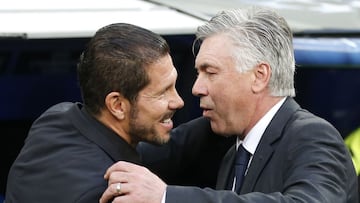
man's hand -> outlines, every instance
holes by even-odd
[[[127,202],[136,203],[160,203],[167,186],[161,179],[151,172],[146,168],[138,165],[123,161],[119,161],[113,165],[109,168],[104,176],[105,179],[108,179],[108,187],[105,191],[100,199],[99,203],[106,203],[114,198],[113,203],[123,203]]]

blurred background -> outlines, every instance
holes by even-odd
[[[198,99],[192,96],[191,88],[196,76],[194,68],[194,57],[191,50],[196,28],[221,10],[225,9],[255,5],[267,6],[275,9],[287,20],[294,33],[294,44],[297,69],[295,80],[297,95],[295,99],[305,108],[329,121],[338,129],[344,138],[360,126],[360,1],[342,0],[288,0],[260,0],[256,1],[234,0],[155,0],[151,1],[133,0],[64,0],[56,2],[41,0],[3,0],[0,7],[0,157],[0,194],[4,194],[8,170],[22,146],[28,130],[33,121],[47,108],[62,101],[81,101],[76,75],[76,66],[80,53],[96,30],[110,23],[125,22],[142,26],[160,34],[169,42],[174,62],[179,74],[177,87],[185,102],[185,107],[177,113],[174,119],[176,125],[202,115],[198,105]]]

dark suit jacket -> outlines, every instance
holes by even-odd
[[[107,187],[107,182],[103,177],[105,172],[109,166],[119,160],[124,160],[139,163],[139,157],[135,149],[130,146],[116,134],[89,115],[79,104],[69,103],[61,103],[50,108],[36,120],[33,124],[23,147],[20,153],[11,168],[8,177],[5,199],[7,203],[20,203],[24,202],[39,203],[62,202],[66,203],[81,202],[87,203],[98,202],[102,194]]]
[[[201,203],[224,202],[228,203],[235,202],[267,203],[276,202],[304,202],[309,203],[313,202],[330,203],[358,203],[357,179],[349,153],[338,131],[326,121],[301,108],[292,98],[288,98],[276,114],[265,131],[256,150],[244,181],[240,196],[233,192],[224,190],[235,154],[235,145],[231,148],[225,156],[218,174],[216,191],[210,188],[201,189],[197,187],[167,186],[166,203],[175,203],[192,202]],[[173,134],[172,145],[178,145],[185,150],[193,151],[196,145],[181,146],[185,142],[179,142],[177,136],[183,136],[183,140],[197,139],[192,137],[197,137],[200,144],[204,136],[192,133],[188,128],[194,128],[201,133],[200,128],[208,128],[209,126],[204,120],[199,119],[184,126],[180,126]],[[179,159],[178,157],[171,155],[172,159]],[[151,167],[151,162],[147,160],[146,163]],[[169,151],[175,148],[170,146]]]

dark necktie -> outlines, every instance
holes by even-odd
[[[238,147],[238,149],[236,155],[234,167],[236,180],[235,185],[235,192],[239,194],[243,182],[245,171],[246,171],[250,156],[250,153],[244,148],[242,144]]]

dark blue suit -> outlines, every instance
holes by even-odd
[[[276,114],[266,129],[254,154],[242,187],[239,195],[230,191],[225,191],[235,154],[235,146],[231,147],[223,159],[217,178],[216,191],[210,188],[202,189],[195,187],[167,186],[166,203],[181,203],[185,202],[208,203],[237,203],[248,202],[254,203],[303,202],[310,203],[314,202],[333,203],[358,203],[357,179],[349,153],[339,133],[331,124],[301,108],[292,98],[288,98]],[[161,175],[161,157],[164,164],[168,162],[165,153],[174,165],[178,164],[178,168],[172,167],[174,173],[179,169],[187,169],[180,164],[187,164],[185,156],[191,153],[198,159],[199,167],[203,168],[200,163],[207,161],[200,159],[197,153],[202,153],[195,148],[202,147],[208,142],[206,137],[201,133],[208,133],[213,136],[208,122],[201,118],[179,127],[173,133],[172,139],[165,150],[166,146],[162,146],[162,154],[154,163],[151,156],[144,156],[145,163],[151,168],[156,162],[156,171]],[[138,150],[143,154],[151,152],[155,155],[156,150],[143,146]],[[202,155],[204,160],[217,160],[216,157]],[[191,169],[196,171],[197,166],[193,163],[192,168],[188,168],[191,174]],[[175,151],[181,149],[179,153]],[[205,174],[207,169],[203,169]],[[170,176],[167,171],[166,176]]]
[[[62,103],[52,107],[45,112],[33,123],[23,148],[9,171],[5,198],[7,203],[20,203],[24,202],[49,203],[59,202],[98,203],[101,196],[107,187],[107,182],[103,177],[105,172],[109,166],[119,160],[125,160],[139,164],[139,157],[135,149],[130,146],[119,136],[96,120],[83,109],[80,104],[68,103]]]

